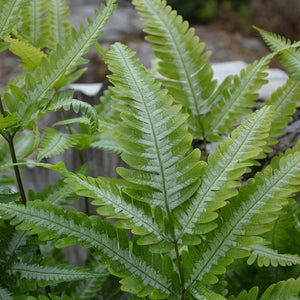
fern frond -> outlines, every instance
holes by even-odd
[[[258,97],[257,91],[268,81],[264,78],[269,74],[265,72],[271,59],[275,54],[270,54],[242,70],[241,70],[240,75],[235,75],[230,86],[225,85],[222,94],[222,99],[213,106],[212,105],[211,110],[203,120],[204,128],[207,138],[213,141],[216,135],[217,136],[230,133],[232,127],[238,124],[237,120],[247,114],[251,112],[250,108],[257,105],[255,101]]]
[[[3,300],[13,300],[12,294],[7,289],[0,286],[0,299]]]
[[[38,148],[38,153],[37,160],[40,161],[44,158],[48,158],[56,155],[64,153],[65,150],[69,148],[74,147],[78,142],[78,134],[66,134],[56,130],[52,128],[46,128],[44,132],[45,136],[40,146],[40,148]]]
[[[49,34],[47,44],[47,46],[54,51],[58,43],[59,44],[64,47],[69,36],[72,31],[72,24],[69,19],[69,9],[65,0],[47,0],[47,8],[48,12],[47,15],[47,19]]]
[[[269,134],[271,119],[273,113],[270,106],[266,106],[256,112],[248,116],[248,120],[244,119],[239,127],[232,132],[231,137],[227,137],[215,150],[215,153],[208,156],[208,164],[201,178],[202,182],[200,187],[189,203],[186,203],[183,211],[179,209],[175,212],[182,225],[179,236],[181,238],[190,240],[197,244],[197,238],[188,236],[193,235],[202,234],[212,230],[216,225],[210,222],[219,216],[215,211],[219,208],[225,205],[224,201],[237,194],[237,190],[233,189],[241,184],[237,181],[242,175],[248,171],[248,168],[254,164],[256,158],[261,156],[262,148],[266,143]]]
[[[28,234],[38,234],[44,237],[52,238],[56,237],[61,239],[57,243],[57,247],[64,247],[76,243],[80,243],[86,248],[95,247],[103,262],[109,263],[109,271],[114,275],[125,278],[121,282],[124,290],[135,293],[140,296],[153,295],[154,298],[161,299],[173,293],[173,287],[170,281],[170,276],[175,287],[179,285],[177,277],[171,278],[178,275],[173,273],[173,264],[169,256],[164,256],[151,254],[146,247],[140,247],[134,243],[129,245],[128,237],[125,232],[120,230],[116,231],[110,223],[106,222],[95,216],[89,217],[83,214],[74,211],[68,211],[58,206],[54,206],[47,202],[33,201],[29,201],[26,207],[22,205],[6,204],[0,204],[0,211],[3,218],[8,219],[12,219],[11,223],[23,230],[30,230]]]
[[[47,13],[47,2],[50,1],[42,0],[26,0],[26,5],[23,9],[21,13],[21,21],[18,29],[27,40],[35,47],[42,49],[48,46],[47,39],[49,35],[47,28],[47,24],[45,16]]]
[[[9,128],[10,127],[17,125],[19,123],[18,116],[16,114],[12,114],[5,116],[4,117],[1,113],[0,115],[0,134],[4,134],[4,130]]]
[[[95,10],[95,21],[89,20],[89,24],[87,28],[81,26],[79,35],[74,30],[69,36],[65,49],[58,45],[56,51],[52,51],[48,61],[44,59],[39,67],[32,73],[27,74],[26,79],[26,84],[28,95],[27,103],[38,103],[38,105],[43,107],[51,93],[51,89],[63,76],[67,76],[76,69],[76,67],[87,62],[81,57],[86,54],[102,33],[102,29],[112,14],[115,7],[115,0],[107,0],[107,6],[102,5],[102,14]]]
[[[12,191],[10,188],[6,188],[4,184],[1,183],[1,180],[0,182],[0,203],[6,203],[11,202],[17,200],[20,196],[21,195],[17,192]],[[0,164],[1,166],[1,162]]]
[[[82,175],[77,175],[69,172],[69,176],[64,180],[69,184],[71,184],[73,189],[78,195],[95,199],[91,204],[101,207],[96,210],[101,215],[111,218],[116,218],[120,219],[116,224],[117,227],[131,229],[134,234],[142,235],[153,234],[147,237],[149,244],[163,240],[171,242],[166,234],[159,227],[157,223],[153,221],[152,211],[146,203],[141,203],[122,193],[122,188],[129,186],[122,180],[113,179],[100,177],[96,178],[86,177]]]
[[[300,286],[300,278],[296,279],[292,278],[286,281],[281,281],[275,284],[272,284],[263,294],[260,299],[261,300],[276,299],[295,299],[295,300],[299,298]]]
[[[225,300],[226,298],[221,295],[214,292],[210,290],[204,286],[199,284],[195,287],[191,288],[191,294],[193,295],[194,299],[203,300],[208,300],[212,299],[217,300]]]
[[[168,6],[166,1],[157,0],[153,1],[145,0],[134,0],[133,3],[149,28],[143,30],[149,35],[145,38],[154,44],[152,47],[156,56],[160,59],[158,72],[169,80],[164,80],[164,84],[173,96],[176,102],[182,104],[185,109],[195,113],[198,120],[198,132],[193,133],[199,138],[200,130],[201,125],[199,124],[201,115],[205,113],[203,106],[215,88],[216,83],[213,79],[213,72],[210,64],[206,63],[211,53],[207,52],[203,52],[205,45],[204,43],[199,43],[199,39],[195,34],[195,29],[188,29],[189,25],[187,21],[183,21],[182,17]]]
[[[104,282],[107,278],[109,274],[106,267],[104,267],[100,265],[97,265],[92,269],[97,272],[98,276],[95,278],[91,278],[91,279],[78,282],[72,286],[69,293],[68,293],[72,298],[77,297],[82,300],[89,300],[94,298],[102,288]]]
[[[24,68],[27,71],[34,71],[41,63],[42,57],[47,58],[46,54],[38,48],[34,46],[27,40],[17,35],[17,36],[13,38],[9,36],[3,39],[5,40],[5,41],[10,43],[9,50],[14,54],[19,57],[20,57],[20,62],[21,62],[20,66]]]
[[[95,278],[99,276],[97,273],[90,271],[86,268],[80,267],[75,265],[71,265],[54,263],[53,262],[49,263],[44,262],[37,264],[38,263],[33,263],[17,262],[8,269],[13,274],[19,274],[21,279],[25,279],[32,282],[37,282],[39,286],[43,287],[49,285],[54,286],[62,282],[67,282],[75,280],[82,280],[90,278]]]
[[[295,112],[298,105],[296,101],[300,101],[300,81],[288,79],[285,85],[279,88],[274,92],[270,98],[266,99],[265,105],[271,105],[275,108],[275,113],[272,119],[270,134],[270,137],[267,145],[271,145],[277,143],[277,139],[276,141],[273,137],[277,137],[283,134],[285,132],[281,129],[285,128],[292,119],[291,115],[292,116]]]
[[[45,109],[39,116],[46,114],[52,111],[57,111],[62,108],[66,111],[68,111],[72,108],[75,113],[77,113],[81,112],[90,126],[91,127],[91,131],[94,132],[98,129],[98,118],[96,110],[89,103],[75,99],[73,99],[73,94],[74,92],[75,91],[71,90],[67,92],[56,93],[48,104],[45,108]]]
[[[295,72],[300,72],[300,49],[298,49],[294,47],[292,47],[295,42],[293,44],[290,40],[283,37],[274,33],[271,33],[262,29],[255,27],[256,30],[258,30],[266,44],[270,47],[271,50],[278,53],[281,62],[288,72],[294,73]]]
[[[293,265],[300,264],[300,257],[296,255],[286,254],[279,254],[277,250],[274,250],[264,245],[260,244],[256,244],[245,248],[247,250],[252,253],[246,262],[250,265],[257,261],[257,265],[260,267],[264,266],[267,267],[271,265],[275,267],[279,266],[277,265],[284,266],[289,266]]]
[[[126,163],[139,171],[122,168],[118,168],[118,173],[128,181],[145,187],[140,190],[134,189],[126,189],[126,193],[135,198],[149,203],[152,208],[159,206],[165,211],[172,210],[190,197],[195,191],[199,185],[199,178],[203,164],[199,161],[201,153],[197,150],[192,151],[191,146],[192,136],[188,134],[185,122],[187,116],[179,113],[181,106],[177,105],[172,105],[173,99],[167,95],[167,91],[161,88],[161,84],[156,82],[153,75],[146,72],[143,66],[136,62],[131,51],[120,43],[115,43],[107,54],[106,58],[110,69],[114,74],[110,77],[112,82],[115,86],[114,91],[116,95],[122,95],[122,97],[116,96],[116,100],[122,101],[126,103],[113,106],[121,112],[121,117],[123,121],[123,126],[116,129],[119,135],[118,142],[124,150],[121,156]]]
[[[79,200],[79,197],[75,195],[75,193],[72,189],[70,185],[66,184],[63,178],[56,183],[57,184],[51,185],[50,185],[42,191],[35,194],[32,190],[28,192],[28,196],[29,200],[33,201],[38,199],[43,201],[47,201],[55,205],[65,205],[69,203],[71,202],[69,201],[75,201]]]
[[[18,23],[21,10],[22,6],[27,2],[23,0],[2,0],[0,4],[0,39],[2,39],[8,35],[16,24]]]
[[[230,202],[221,211],[222,218],[219,222],[218,230],[208,235],[204,248],[201,248],[201,252],[197,249],[193,249],[193,254],[198,257],[195,261],[189,280],[191,287],[198,280],[205,283],[214,283],[218,280],[216,276],[224,273],[227,265],[231,264],[235,258],[247,256],[250,254],[242,247],[248,247],[255,244],[260,243],[262,239],[259,234],[270,231],[273,227],[270,223],[278,217],[275,212],[281,209],[284,200],[300,190],[300,151],[296,153],[282,157],[280,161],[280,169],[273,169],[269,166],[249,180],[246,186],[241,187],[238,195],[230,200]]]

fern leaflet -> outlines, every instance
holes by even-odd
[[[277,265],[284,266],[289,266],[297,264],[300,264],[300,257],[296,255],[286,254],[279,254],[277,250],[274,250],[266,246],[261,244],[256,244],[258,245],[254,245],[244,248],[251,252],[250,258],[249,256],[247,263],[250,265],[257,261],[257,265],[260,267],[264,266],[267,267],[271,265],[275,267],[279,266]]]
[[[0,286],[0,299],[3,300],[13,300],[12,294],[6,289]]]

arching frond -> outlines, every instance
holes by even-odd
[[[26,2],[25,0],[2,0],[0,4],[0,39],[2,39],[8,35],[16,24],[18,23],[20,14],[20,11],[22,7]]]
[[[47,13],[47,3],[50,1],[44,0],[26,0],[26,5],[22,10],[20,14],[21,18],[18,30],[28,41],[30,41],[33,46],[39,48],[44,48],[48,46],[47,39],[49,36],[49,32],[47,29],[47,24],[45,16]]]
[[[18,262],[8,268],[8,271],[10,271],[14,274],[19,274],[20,278],[33,283],[37,282],[39,286],[43,287],[49,285],[54,286],[62,282],[67,282],[75,280],[82,280],[90,278],[96,278],[100,275],[95,272],[93,272],[85,268],[74,265],[61,264],[52,262],[50,263],[43,262],[41,263],[32,263]]]
[[[249,180],[247,185],[240,188],[239,195],[231,199],[229,203],[221,211],[221,217],[218,229],[207,236],[207,240],[201,249],[191,249],[194,257],[198,257],[194,262],[193,270],[188,276],[189,285],[193,286],[194,283],[199,280],[203,283],[214,283],[218,281],[216,276],[224,273],[227,265],[231,264],[234,259],[249,255],[249,253],[244,248],[261,242],[262,239],[259,234],[272,230],[271,222],[278,217],[274,212],[279,211],[282,207],[282,201],[289,197],[300,190],[300,152],[286,156],[283,156],[280,161],[280,169],[273,170],[270,166],[266,168],[261,172],[257,173],[255,177]]]
[[[169,256],[162,257],[161,255],[151,254],[146,247],[140,247],[134,243],[129,245],[128,237],[124,231],[120,230],[116,231],[110,223],[104,221],[97,217],[89,217],[83,214],[74,211],[68,211],[58,206],[54,206],[47,202],[33,201],[29,201],[27,206],[11,204],[0,204],[0,211],[3,218],[8,219],[12,219],[11,223],[23,230],[30,230],[29,233],[42,235],[50,239],[56,237],[61,239],[57,243],[57,247],[64,247],[76,243],[80,243],[86,248],[95,247],[103,262],[109,264],[109,271],[116,276],[123,277],[121,283],[124,290],[135,293],[140,296],[152,295],[158,299],[162,299],[172,294],[174,288],[179,286],[177,275],[173,273],[173,264]]]
[[[81,112],[90,126],[91,127],[91,131],[94,132],[98,129],[98,118],[97,113],[93,106],[86,102],[75,99],[73,99],[73,94],[74,92],[75,91],[71,90],[67,92],[56,93],[54,96],[45,108],[44,112],[43,112],[39,115],[42,115],[52,111],[56,111],[63,108],[65,111],[69,111],[72,108],[75,113],[77,113]]]
[[[254,263],[256,261],[258,266],[260,267],[264,266],[267,267],[271,265],[275,267],[279,266],[277,265],[284,266],[289,266],[293,265],[300,264],[300,257],[296,255],[286,254],[279,254],[277,250],[274,250],[264,245],[260,244],[256,244],[245,248],[247,250],[252,253],[246,262],[250,265]]]
[[[147,237],[148,241],[148,244],[155,243],[162,240],[171,242],[167,234],[160,228],[156,222],[153,222],[153,216],[150,207],[145,203],[140,203],[122,192],[122,188],[129,186],[122,180],[113,179],[100,177],[96,178],[87,177],[70,173],[68,177],[64,180],[68,183],[71,184],[73,189],[78,195],[88,197],[95,199],[92,204],[101,207],[96,210],[101,215],[111,218],[116,218],[120,219],[116,225],[121,228],[131,229],[134,234],[141,235],[146,235],[150,233],[153,235]],[[145,236],[143,240],[145,244]]]
[[[226,84],[223,91],[221,100],[211,107],[211,110],[203,120],[204,128],[208,139],[213,141],[216,135],[217,136],[230,133],[232,127],[236,125],[238,119],[251,112],[250,108],[257,106],[255,101],[258,97],[257,91],[268,81],[264,78],[269,74],[265,72],[271,59],[275,54],[270,54],[242,70],[241,70],[240,75],[235,75],[231,84],[230,85]]]
[[[269,32],[259,28],[255,27],[256,30],[258,30],[266,44],[269,46],[272,51],[277,52],[278,52],[279,56],[279,58],[281,62],[288,72],[300,72],[300,49],[295,48],[297,47],[292,47],[293,43],[288,39],[279,35],[272,33]],[[299,44],[298,47],[300,46]]]
[[[56,155],[64,153],[65,150],[69,148],[74,147],[78,142],[79,135],[77,134],[66,134],[52,128],[46,128],[45,132],[45,136],[40,146],[40,148],[38,148],[38,153],[37,160],[40,161],[44,158],[48,158]]]
[[[177,12],[167,5],[166,1],[157,0],[153,1],[147,0],[134,0],[133,3],[149,28],[143,30],[149,35],[145,38],[155,44],[152,47],[156,56],[160,59],[158,72],[168,79],[163,82],[173,96],[175,101],[183,105],[185,109],[196,114],[198,128],[196,132],[192,132],[198,137],[202,134],[200,127],[200,119],[201,115],[207,112],[207,107],[205,107],[205,103],[215,88],[217,82],[213,82],[213,74],[211,66],[207,62],[210,52],[203,52],[205,45],[204,43],[199,43],[199,38],[195,34],[195,30],[189,27],[188,21],[183,21],[181,16],[177,15]]]
[[[187,115],[181,114],[179,105],[173,105],[173,100],[155,79],[153,75],[147,72],[141,64],[136,63],[136,59],[132,58],[134,54],[122,44],[116,42],[106,56],[109,68],[114,74],[110,77],[114,87],[116,99],[126,103],[113,106],[120,111],[123,122],[122,127],[116,129],[119,135],[118,141],[124,151],[120,157],[129,165],[139,171],[118,167],[118,173],[129,182],[143,186],[140,190],[136,189],[126,189],[126,193],[135,198],[148,203],[153,208],[159,206],[166,212],[175,208],[189,198],[195,191],[199,185],[199,178],[203,164],[199,163],[200,153],[197,149],[192,151],[191,146],[192,136],[188,134],[185,122]]]
[[[298,105],[297,101],[300,101],[300,81],[288,79],[286,84],[284,86],[280,87],[274,92],[270,98],[266,99],[265,105],[271,105],[274,107],[275,113],[272,119],[272,121],[270,133],[270,137],[268,141],[268,146],[278,142],[274,138],[279,136],[284,133],[282,129],[286,127],[288,123],[292,120],[292,116],[295,112]]]
[[[49,34],[47,44],[49,48],[54,50],[58,44],[64,47],[68,38],[72,31],[72,24],[69,19],[69,9],[65,0],[47,0],[47,18]]]
[[[266,143],[269,133],[272,114],[272,110],[270,106],[266,106],[256,112],[248,116],[248,120],[244,119],[239,127],[232,132],[231,137],[227,137],[215,150],[215,153],[208,156],[208,164],[202,176],[202,183],[196,194],[192,197],[191,201],[186,203],[183,212],[179,209],[175,213],[182,226],[180,232],[180,238],[189,240],[193,243],[201,242],[195,237],[188,238],[189,235],[193,235],[202,234],[212,230],[216,225],[210,222],[217,218],[218,214],[214,211],[225,205],[224,201],[237,194],[237,190],[233,189],[241,184],[237,181],[242,175],[248,171],[248,167],[253,165],[255,159],[261,155],[262,148]]]

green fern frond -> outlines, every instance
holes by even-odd
[[[48,48],[55,50],[57,43],[64,47],[68,38],[72,31],[72,24],[69,19],[69,9],[66,3],[66,1],[62,0],[47,0],[47,18],[49,34],[47,44]]]
[[[34,46],[27,40],[17,35],[17,36],[13,38],[9,36],[3,39],[5,40],[5,41],[10,43],[9,50],[14,54],[19,57],[20,57],[21,67],[22,67],[27,71],[34,71],[41,63],[42,57],[47,58],[46,54],[39,49]]]
[[[74,211],[68,211],[58,206],[54,206],[47,202],[35,201],[28,201],[26,208],[22,205],[8,204],[0,204],[0,211],[3,218],[10,219],[12,224],[23,230],[30,230],[28,234],[37,234],[50,238],[56,237],[61,239],[57,243],[57,247],[64,247],[76,243],[80,243],[86,248],[95,247],[103,262],[106,262],[109,266],[109,270],[112,274],[121,277],[125,277],[121,281],[122,286],[125,291],[129,291],[141,296],[150,295],[157,299],[162,299],[174,293],[173,289],[179,286],[177,276],[173,271],[173,264],[169,256],[163,256],[156,254],[151,254],[146,247],[140,247],[134,243],[129,243],[128,238],[125,232],[120,230],[116,231],[110,223],[106,222],[95,216],[89,217],[83,214]]]
[[[48,46],[47,39],[49,35],[47,28],[47,24],[45,16],[47,13],[47,2],[50,1],[42,0],[26,0],[26,6],[22,9],[21,16],[21,21],[18,27],[19,32],[35,47],[42,49]]]
[[[270,231],[272,228],[271,222],[275,220],[278,216],[275,212],[281,210],[283,201],[300,190],[300,151],[296,153],[282,157],[280,161],[280,169],[274,170],[269,166],[261,172],[257,173],[255,177],[249,180],[246,186],[241,187],[238,195],[230,200],[226,207],[221,210],[221,219],[217,230],[207,235],[207,240],[200,252],[198,249],[193,249],[193,253],[194,257],[198,257],[194,263],[193,271],[189,275],[189,285],[193,286],[194,283],[199,280],[205,283],[215,283],[219,279],[214,275],[220,275],[224,273],[227,265],[231,264],[234,259],[249,255],[248,251],[242,248],[248,247],[254,244],[260,243],[262,239],[259,234]]]
[[[100,104],[96,105],[95,108],[98,114],[101,119],[110,120],[121,120],[120,117],[120,113],[116,110],[112,108],[112,105],[116,103],[115,102],[113,98],[114,94],[111,86],[108,89],[103,92],[103,96],[100,97]]]
[[[268,81],[264,78],[269,74],[265,72],[271,59],[275,54],[270,54],[259,61],[254,62],[252,65],[248,65],[245,69],[241,70],[240,75],[235,75],[230,86],[224,85],[225,89],[223,91],[221,100],[211,107],[211,110],[203,120],[204,128],[208,139],[213,141],[216,135],[217,136],[230,133],[232,127],[238,124],[237,120],[247,114],[251,112],[250,108],[257,105],[255,101],[258,97],[257,91]]]
[[[168,6],[166,1],[157,0],[153,1],[145,0],[134,0],[133,3],[149,28],[143,30],[149,35],[145,38],[154,44],[152,47],[156,56],[160,59],[158,72],[169,80],[164,80],[164,84],[173,96],[176,102],[182,104],[185,109],[195,113],[198,120],[198,132],[193,133],[199,138],[201,124],[199,124],[201,115],[207,112],[203,108],[203,106],[215,88],[216,84],[212,79],[213,73],[211,66],[207,62],[210,56],[209,52],[203,52],[205,45],[204,43],[199,43],[199,39],[195,34],[195,29],[188,29],[189,23],[185,21],[173,10]]]
[[[75,193],[72,189],[70,185],[66,184],[63,178],[56,183],[57,184],[51,185],[50,185],[42,191],[37,193],[32,192],[34,191],[29,191],[28,194],[28,198],[32,201],[38,199],[43,201],[47,201],[55,205],[65,205],[69,203],[71,202],[69,201],[78,201],[79,197],[75,195]]]
[[[278,53],[279,54],[279,58],[281,62],[288,72],[294,73],[295,72],[300,72],[300,49],[295,48],[297,47],[292,47],[295,42],[293,43],[288,39],[279,35],[272,33],[269,32],[259,28],[255,27],[256,30],[258,30],[266,44],[270,47],[271,50]]]
[[[38,264],[36,263],[32,263],[18,262],[8,268],[8,270],[14,274],[19,274],[21,279],[26,279],[26,281],[37,282],[39,286],[43,287],[49,285],[54,286],[62,282],[67,282],[75,280],[82,280],[90,278],[95,278],[99,276],[99,274],[88,270],[88,269],[74,265],[61,264],[50,262],[52,263],[48,263],[44,262]]]
[[[292,119],[291,115],[292,116],[296,111],[298,104],[299,103],[295,102],[300,100],[300,81],[288,79],[285,85],[279,88],[274,92],[270,98],[266,99],[265,105],[271,105],[275,108],[275,113],[272,119],[270,134],[270,137],[267,145],[271,145],[277,143],[277,140],[273,137],[277,137],[283,134],[285,132],[281,129],[285,128]]]
[[[115,7],[115,0],[107,0],[107,6],[102,5],[102,14],[95,10],[95,21],[89,20],[89,24],[87,28],[81,26],[80,31],[80,35],[73,30],[69,35],[69,38],[64,49],[59,44],[55,51],[52,51],[49,57],[49,61],[45,60],[42,60],[41,66],[32,73],[27,74],[26,79],[26,84],[28,95],[28,103],[37,103],[43,107],[51,93],[51,88],[64,76],[66,76],[73,72],[79,65],[86,63],[86,60],[81,57],[86,54],[102,33],[102,29],[112,14]]]
[[[112,82],[115,86],[114,91],[117,99],[126,103],[113,106],[121,112],[121,117],[123,121],[123,126],[116,129],[119,135],[118,142],[124,150],[121,157],[128,165],[140,171],[118,168],[118,173],[128,181],[145,187],[140,190],[134,189],[126,189],[126,193],[135,198],[149,203],[152,208],[159,206],[165,211],[172,210],[190,197],[195,191],[199,185],[199,178],[203,164],[199,161],[201,153],[197,150],[192,151],[191,146],[192,136],[188,134],[185,122],[187,116],[180,113],[181,105],[173,105],[173,100],[155,79],[153,75],[147,72],[141,64],[137,63],[133,53],[122,44],[116,42],[106,56],[109,68],[114,74],[110,77]]]
[[[68,293],[72,298],[77,297],[82,300],[89,300],[94,298],[102,288],[103,284],[107,278],[109,274],[106,267],[104,267],[100,265],[96,265],[92,270],[96,271],[99,276],[95,278],[74,283],[69,292]]]
[[[286,254],[279,254],[277,250],[274,250],[268,247],[261,244],[256,244],[258,245],[253,245],[244,249],[248,250],[251,254],[247,261],[247,263],[250,265],[257,261],[257,265],[260,267],[264,266],[267,267],[271,265],[275,267],[279,266],[277,265],[284,266],[289,266],[293,265],[300,264],[300,257],[296,255]]]
[[[17,125],[19,123],[18,116],[16,114],[12,114],[5,116],[4,117],[1,113],[0,115],[0,134],[4,134],[5,129],[9,129],[7,128]]]
[[[26,2],[25,0],[2,0],[0,4],[0,39],[2,39],[8,35],[16,24],[18,23],[21,9],[22,7]]]
[[[148,244],[157,242],[163,240],[171,242],[167,234],[166,235],[160,227],[153,220],[152,212],[149,206],[145,203],[141,203],[122,193],[122,188],[129,186],[122,180],[113,179],[100,177],[96,178],[86,177],[82,175],[77,175],[69,172],[69,176],[64,180],[69,184],[71,184],[73,189],[78,195],[95,199],[92,204],[101,207],[96,210],[101,215],[111,218],[116,218],[120,219],[116,224],[117,227],[131,229],[134,234],[143,235],[151,234],[151,236],[147,236]],[[143,240],[145,244],[145,236]]]
[[[14,201],[20,198],[20,194],[17,192],[12,191],[10,188],[5,187],[5,186],[3,183],[2,185],[0,180],[0,204],[1,203],[6,203]],[[1,166],[1,162],[0,164]]]
[[[45,135],[45,136],[39,148],[38,149],[38,153],[37,160],[40,162],[43,158],[47,158],[64,153],[65,150],[69,148],[74,147],[78,142],[78,135],[76,134],[66,134],[56,130],[52,128],[48,128],[44,131]]]
[[[109,118],[103,118],[101,116],[98,120],[98,132],[93,135],[91,141],[91,145],[90,147],[96,148],[117,154],[121,154],[124,150],[119,144],[117,140],[117,132],[116,128],[120,127],[121,125],[120,116],[118,117],[112,116]],[[115,113],[112,114],[115,115]]]
[[[91,128],[91,131],[94,132],[98,129],[98,118],[96,110],[89,103],[75,99],[73,99],[73,94],[74,92],[75,91],[71,90],[67,92],[56,93],[40,115],[40,116],[44,114],[48,113],[52,111],[56,111],[62,108],[66,111],[68,111],[72,108],[75,113],[79,113],[80,111],[83,115],[83,119],[87,121]]]
[[[7,289],[0,286],[0,299],[3,300],[13,300],[13,297],[10,291],[7,290]]]
[[[296,279],[292,278],[286,281],[282,281],[275,284],[272,284],[263,294],[260,299],[260,300],[277,299],[299,299],[300,285],[300,278]]]
[[[225,205],[225,200],[230,198],[237,194],[236,187],[241,184],[237,181],[242,175],[248,171],[248,167],[252,166],[257,158],[261,155],[262,148],[266,143],[269,133],[273,111],[270,106],[266,106],[256,112],[248,116],[248,120],[244,119],[239,127],[232,132],[231,137],[227,137],[215,150],[215,153],[208,156],[208,164],[204,171],[201,179],[202,183],[196,194],[191,199],[190,203],[185,204],[184,210],[179,209],[175,213],[177,218],[182,225],[180,232],[179,237],[184,239],[190,240],[194,243],[200,243],[195,237],[189,237],[189,235],[196,235],[205,233],[215,228],[215,224],[210,222],[219,216],[215,211],[219,208]]]
[[[233,296],[233,295],[228,298],[228,300],[257,300],[259,289],[258,287],[252,287],[248,293],[246,290],[241,291],[237,296],[238,297]]]
[[[199,285],[190,289],[192,294],[194,298],[192,299],[204,300],[208,300],[212,299],[217,300],[225,300],[226,298],[221,295],[214,292],[210,290],[204,286],[199,284]]]

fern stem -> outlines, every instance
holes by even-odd
[[[23,204],[26,205],[26,201],[27,202],[25,193],[21,177],[19,167],[16,165],[14,165],[14,169],[15,175],[21,198]],[[13,139],[14,135],[12,135],[8,132],[6,132],[5,136],[3,136],[8,143],[12,160],[13,163],[16,164],[18,163],[14,146]],[[1,99],[0,100],[0,108],[1,114],[5,115],[5,113],[3,105]]]

